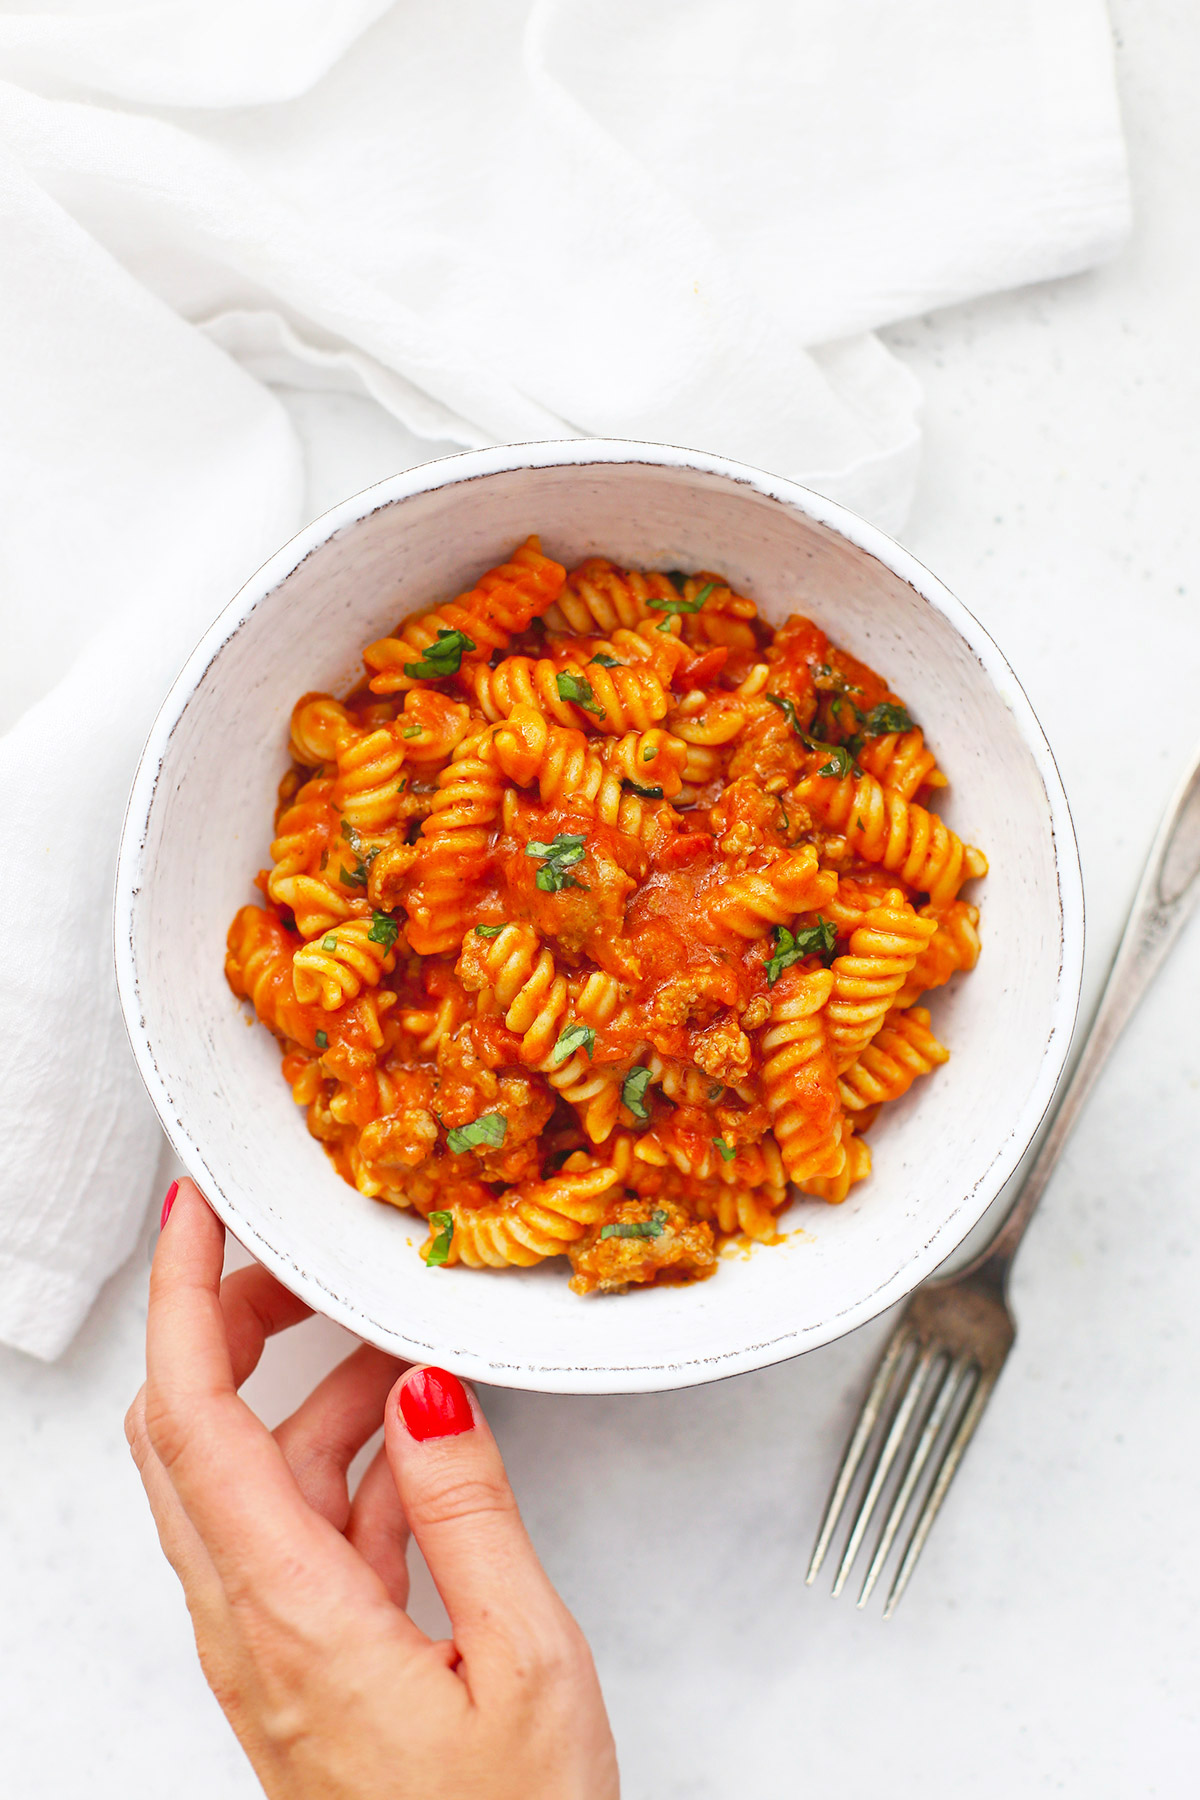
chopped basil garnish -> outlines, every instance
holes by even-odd
[[[566,1028],[559,1037],[552,1052],[551,1059],[555,1066],[563,1062],[577,1049],[581,1047],[585,1049],[589,1058],[593,1057],[595,1042],[595,1033],[593,1028],[579,1024],[574,1024]]]
[[[534,881],[539,890],[546,892],[558,892],[567,887],[584,887],[577,879],[567,874],[567,870],[583,860],[586,838],[584,834],[560,834],[549,842],[531,841],[526,844],[525,853],[529,857],[542,859],[544,866],[538,869]]]
[[[664,789],[660,786],[642,786],[626,778],[622,783],[622,788],[626,791],[646,799],[661,800],[664,796]]]
[[[367,940],[381,945],[386,953],[391,950],[396,941],[399,931],[398,922],[388,913],[374,911],[372,917],[372,921]]]
[[[601,1228],[600,1238],[649,1239],[662,1235],[667,1219],[667,1214],[662,1210],[655,1210],[648,1221],[624,1221],[607,1224]]]
[[[575,877],[565,874],[560,866],[548,864],[536,872],[535,879],[535,886],[543,892],[556,893],[566,888],[577,888],[584,892],[591,891]]]
[[[439,628],[436,640],[425,648],[423,661],[404,664],[404,673],[414,679],[440,679],[459,671],[463,653],[477,649],[476,644],[461,631]]]
[[[693,599],[689,600],[682,597],[672,599],[656,597],[649,597],[646,602],[648,607],[674,615],[681,614],[694,614],[700,611],[708,597],[714,589],[715,583],[709,582],[704,584]]]
[[[414,724],[404,729],[402,734],[404,739],[413,739],[419,737],[422,732],[422,727],[418,724]]]
[[[642,756],[642,760],[647,763],[655,761],[659,753],[658,746],[652,743],[643,747]]]
[[[317,1030],[315,1033],[315,1039],[316,1047],[323,1051],[328,1047],[328,1034],[323,1030]]]
[[[559,672],[556,679],[557,692],[561,699],[575,703],[583,709],[602,719],[606,716],[604,707],[599,704],[590,683],[586,678],[571,671]]]
[[[767,692],[763,697],[782,712],[791,728],[797,735],[803,738],[807,735],[800,724],[794,703],[789,698]]]
[[[852,693],[861,693],[863,689],[849,681],[840,671],[827,664],[819,664],[812,668],[813,683],[818,690],[835,693],[842,696]]]
[[[505,929],[504,925],[480,925],[475,926],[474,931],[475,935],[481,938],[488,939],[495,938]]]
[[[374,846],[368,849],[364,858],[361,850],[362,839],[355,827],[349,821],[342,819],[341,831],[355,854],[355,866],[353,870],[348,869],[344,863],[340,866],[340,878],[344,885],[366,889],[370,865],[380,853],[382,846]]]
[[[714,1146],[723,1160],[727,1163],[733,1160],[736,1155],[736,1148],[730,1145],[721,1137],[717,1137],[712,1140]]]
[[[621,1097],[623,1103],[637,1119],[644,1121],[648,1119],[649,1115],[644,1103],[645,1090],[651,1079],[651,1071],[647,1068],[639,1065],[631,1069],[623,1083]]]
[[[328,849],[324,849],[322,852],[319,865],[319,872],[324,872],[328,865],[329,856]]]
[[[338,949],[338,939],[332,935],[328,935],[323,937],[321,946],[324,951],[332,953]]]
[[[670,616],[682,614],[694,614],[700,611],[715,585],[712,581],[703,585],[694,598],[690,600],[683,598],[681,588],[679,599],[668,599],[653,597],[647,599],[646,605],[667,615],[657,628],[661,632],[669,629]],[[679,583],[672,581],[679,589]]]
[[[605,668],[624,667],[618,660],[604,653],[598,653],[589,659],[589,665],[594,664]]]
[[[454,1231],[454,1220],[451,1212],[438,1210],[430,1213],[428,1219],[433,1235],[426,1261],[428,1266],[441,1266],[447,1262],[452,1243]]]
[[[876,736],[906,732],[913,729],[913,721],[904,706],[889,703],[879,703],[865,715],[859,714],[863,736]]]
[[[504,1114],[491,1113],[483,1115],[465,1126],[448,1130],[447,1139],[449,1148],[453,1153],[458,1154],[481,1145],[500,1147],[504,1142],[508,1122]]]
[[[793,731],[809,749],[825,752],[830,759],[819,769],[818,774],[844,776],[854,771],[853,755],[856,749],[856,741],[852,739],[847,747],[833,745],[812,732],[807,731],[801,726],[794,703],[788,698],[767,692],[763,697],[783,713]]]
[[[844,778],[854,771],[854,761],[848,749],[842,746],[830,748],[829,761],[817,770],[818,776]]]
[[[836,945],[836,926],[818,915],[817,923],[795,934],[782,925],[775,928],[775,954],[766,962],[767,985],[773,986],[783,972],[808,955],[830,956]]]
[[[681,595],[689,577],[686,573],[680,570],[666,571],[666,577]]]
[[[525,848],[527,856],[564,861],[569,863],[579,860],[583,854],[583,847],[586,841],[586,834],[572,834],[558,833],[554,839],[547,842],[530,839]]]

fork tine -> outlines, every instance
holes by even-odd
[[[996,1370],[986,1375],[981,1375],[950,1443],[907,1545],[882,1615],[885,1620],[892,1616],[907,1585],[933,1523],[994,1388],[1000,1370]]]
[[[881,1411],[897,1363],[914,1334],[906,1317],[902,1317],[885,1348],[834,1482],[821,1523],[805,1580],[807,1586],[812,1584],[821,1567]]]
[[[866,1492],[861,1502],[834,1581],[832,1595],[837,1597],[842,1591],[894,1462],[919,1404],[934,1363],[943,1354],[936,1345],[928,1345],[923,1348],[912,1366],[893,1421],[879,1452]]]
[[[928,1457],[961,1388],[963,1379],[972,1365],[970,1356],[962,1353],[947,1368],[880,1536],[857,1603],[859,1609],[866,1605],[881,1572]]]

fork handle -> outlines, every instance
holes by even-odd
[[[1200,758],[1198,754],[1177,790],[1156,835],[1110,971],[1070,1079],[1051,1113],[1052,1123],[1022,1185],[1018,1199],[992,1242],[955,1279],[967,1274],[983,1275],[1002,1289],[1006,1285],[1011,1263],[1066,1141],[1107,1058],[1200,897]]]

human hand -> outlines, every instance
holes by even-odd
[[[473,1395],[450,1374],[405,1366],[363,1345],[328,1375],[290,1418],[271,1434],[237,1395],[271,1335],[308,1315],[308,1309],[259,1267],[244,1268],[221,1283],[224,1231],[192,1182],[184,1181],[160,1238],[151,1278],[146,1381],[130,1409],[125,1427],[166,1555],[182,1582],[204,1672],[271,1800],[613,1800],[619,1791],[615,1751],[587,1642],[552,1587],[525,1532],[494,1440]],[[407,1617],[409,1529],[426,1559],[452,1623],[453,1642],[433,1642]],[[350,1498],[349,1463],[383,1419],[386,1440]]]

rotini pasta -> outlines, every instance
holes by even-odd
[[[881,1110],[947,1059],[920,997],[976,964],[979,911],[959,890],[987,867],[926,805],[946,780],[922,732],[881,678],[797,615],[774,632],[721,574],[629,570],[597,557],[568,572],[531,538],[466,592],[410,618],[365,650],[366,680],[346,698],[309,692],[294,707],[269,867],[257,877],[266,905],[241,907],[228,933],[227,979],[282,1043],[285,1079],[339,1174],[363,1194],[427,1219],[426,1263],[494,1270],[565,1257],[579,1294],[707,1278],[727,1240],[772,1243],[794,1192],[837,1205],[872,1169],[866,1133]]]

